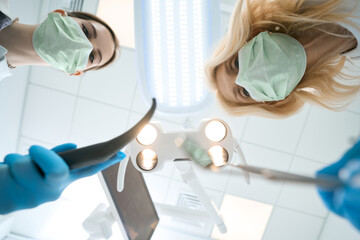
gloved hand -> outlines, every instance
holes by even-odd
[[[76,148],[76,145],[71,143],[61,145],[49,150],[39,146],[32,146],[29,150],[29,155],[9,154],[5,157],[4,162],[0,164],[0,214],[6,214],[17,210],[35,207],[45,202],[57,200],[63,191],[69,184],[78,179],[92,175],[120,161],[125,158],[125,154],[120,152],[108,161],[95,165],[78,169],[70,170],[65,161],[55,153]]]
[[[337,162],[317,172],[317,175],[330,175],[338,177],[345,185],[335,189],[325,189],[318,187],[318,191],[326,206],[333,212],[349,220],[356,228],[360,230],[360,139],[351,149],[347,151],[343,157]]]

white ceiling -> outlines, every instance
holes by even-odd
[[[148,110],[137,87],[134,49],[124,47],[120,59],[113,65],[107,69],[87,73],[81,77],[68,77],[56,70],[40,67],[32,67],[29,73],[16,70],[13,77],[4,80],[0,85],[0,92],[15,91],[17,81],[30,77],[24,88],[25,95],[23,115],[20,125],[13,125],[14,130],[3,126],[12,124],[3,120],[0,124],[4,132],[2,140],[17,131],[19,135],[17,151],[24,152],[31,144],[41,144],[48,147],[65,142],[74,142],[81,146],[109,139],[121,133],[134,124]],[[156,114],[155,119],[161,122],[166,131],[181,129],[185,126],[196,128],[202,118],[217,117],[223,119],[229,124],[249,163],[256,165],[297,173],[312,174],[318,169],[338,159],[360,134],[360,98],[342,112],[334,112],[314,106],[306,105],[297,115],[281,120],[274,120],[248,116],[236,118],[227,115],[215,104],[193,116],[176,117]],[[271,205],[273,209],[262,239],[269,240],[291,240],[318,239],[324,240],[341,239],[359,239],[360,235],[347,223],[326,210],[313,187],[275,183],[253,178],[251,185],[246,185],[242,177],[235,171],[221,176],[196,168],[198,179],[219,208],[226,193],[228,194]],[[47,239],[86,239],[86,234],[81,228],[81,221],[102,201],[106,201],[96,176],[80,181],[70,186],[64,193],[59,201],[31,210],[19,212],[13,231],[25,235]],[[170,163],[163,170],[154,174],[144,174],[152,199],[156,202],[176,205],[180,193],[193,194]],[[153,239],[209,239],[212,229],[204,227],[204,232],[199,233],[197,227],[175,219],[160,216],[161,221]],[[8,105],[0,105],[0,110],[5,114],[19,108],[19,103],[12,108],[10,101]],[[26,0],[16,0],[22,3]]]

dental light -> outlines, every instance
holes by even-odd
[[[213,120],[208,123],[205,128],[205,134],[208,139],[214,142],[218,142],[222,140],[226,137],[226,129],[225,125],[221,122],[217,120]]]
[[[205,85],[204,64],[214,44],[221,34],[220,25],[220,0],[215,0],[134,0],[135,22],[135,45],[137,61],[139,69],[139,76],[141,89],[146,100],[156,97],[158,101],[158,106],[157,110],[164,113],[191,113],[204,108],[212,98]]]
[[[137,137],[137,141],[141,144],[146,146],[151,144],[156,140],[157,136],[157,129],[151,124],[147,124],[141,131],[138,135]]]
[[[178,146],[177,141],[181,141],[186,137],[199,144],[199,146],[207,151],[212,160],[214,166],[219,167],[224,166],[232,159],[235,146],[237,145],[232,136],[229,126],[221,120],[217,119],[210,120],[205,120],[201,122],[198,130],[188,130],[173,132],[164,132],[159,123],[151,123],[145,126],[138,136],[137,141],[133,141],[130,146],[130,153],[131,159],[136,169],[141,172],[152,172],[162,168],[167,161],[175,161],[178,159],[191,159],[191,156],[183,149]],[[152,143],[143,140],[146,135],[146,139],[151,139]]]
[[[214,166],[219,167],[225,166],[228,162],[229,160],[229,156],[227,152],[223,147],[219,146],[214,146],[210,148],[208,152],[210,157],[211,157],[212,161]]]
[[[145,149],[141,151],[136,158],[136,166],[138,166],[141,170],[146,171],[150,171],[154,169],[157,166],[158,160],[156,153],[153,150],[149,149]]]
[[[120,193],[124,187],[125,169],[130,158],[133,165],[139,172],[146,173],[150,173],[160,170],[166,162],[172,162],[180,174],[182,178],[189,186],[202,204],[206,208],[206,213],[188,214],[184,211],[179,215],[179,209],[173,206],[166,206],[163,204],[156,204],[157,210],[166,214],[175,215],[181,216],[193,221],[197,219],[201,222],[206,214],[211,217],[206,220],[216,224],[222,233],[226,233],[226,227],[215,205],[208,197],[197,178],[191,164],[192,157],[188,151],[181,147],[182,143],[188,138],[192,141],[198,144],[195,150],[200,149],[207,151],[212,162],[211,166],[218,168],[222,167],[228,164],[232,161],[234,153],[239,154],[239,159],[244,164],[247,163],[237,142],[233,137],[229,126],[223,121],[219,119],[202,120],[198,129],[188,130],[184,130],[173,132],[165,132],[159,123],[154,122],[150,123],[144,127],[135,140],[133,140],[125,151],[129,157],[120,162],[118,173],[117,189]],[[249,183],[249,175],[244,173],[246,182]]]

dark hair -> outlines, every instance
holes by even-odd
[[[91,68],[92,69],[96,70],[101,69],[106,67],[115,61],[117,57],[120,53],[120,46],[119,41],[117,37],[112,29],[108,24],[98,17],[90,13],[84,12],[68,12],[68,16],[71,17],[75,17],[81,19],[88,20],[92,20],[97,22],[101,24],[106,27],[109,31],[112,37],[114,44],[114,50],[113,54],[109,60],[105,63],[103,65]]]

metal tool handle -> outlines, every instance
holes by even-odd
[[[326,188],[336,188],[342,186],[343,184],[339,179],[332,176],[311,177],[276,170],[247,165],[235,165],[231,164],[229,165],[240,169],[246,172],[252,173],[261,176],[270,180],[290,182],[308,184],[315,184],[321,187]]]

